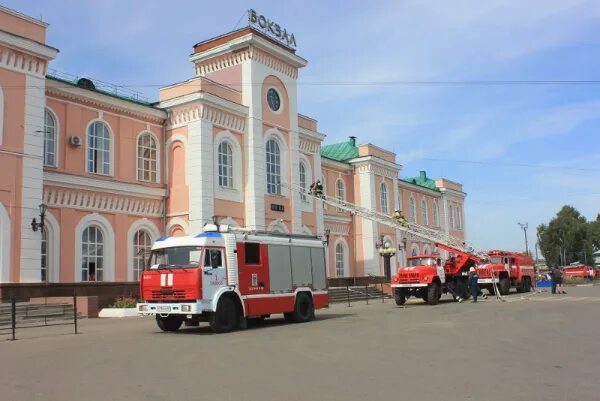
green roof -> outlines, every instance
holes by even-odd
[[[342,162],[358,157],[358,148],[355,144],[353,138],[349,141],[330,145],[323,146],[321,149],[321,156],[330,159]]]
[[[154,107],[153,103],[140,99],[137,97],[114,93],[104,90],[98,89],[90,79],[82,78],[76,81],[62,78],[53,75],[47,74],[46,78],[74,86],[89,90],[109,96],[141,105],[145,106]]]
[[[428,178],[425,171],[421,171],[419,176],[411,178],[405,178],[400,180],[408,183],[426,188],[434,191],[439,192],[439,188],[435,185],[435,180]]]

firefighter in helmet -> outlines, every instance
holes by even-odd
[[[399,209],[395,209],[393,214],[393,218],[400,224],[403,226],[407,226],[407,221],[405,217],[403,215],[401,210]]]
[[[318,180],[311,184],[310,189],[310,194],[316,197],[323,198],[324,198],[323,191],[323,187],[320,181],[321,180]]]

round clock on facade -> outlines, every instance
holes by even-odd
[[[275,89],[271,88],[270,88],[267,93],[267,101],[269,106],[273,111],[277,111],[280,109],[281,105],[281,101],[278,93]]]

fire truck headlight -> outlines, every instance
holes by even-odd
[[[146,305],[139,305],[139,311],[142,312],[146,312],[148,310],[148,306]]]
[[[424,276],[423,279],[425,281],[429,280],[428,279],[428,276]]]
[[[191,305],[182,305],[181,309],[183,313],[184,312],[190,312],[191,310]]]

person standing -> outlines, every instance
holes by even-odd
[[[479,292],[478,281],[479,277],[475,268],[476,267],[471,267],[469,270],[469,275],[468,282],[472,298],[473,298],[472,303],[476,303]]]
[[[557,264],[553,267],[551,275],[552,277],[552,294],[561,293],[563,279],[562,278],[562,272]]]

